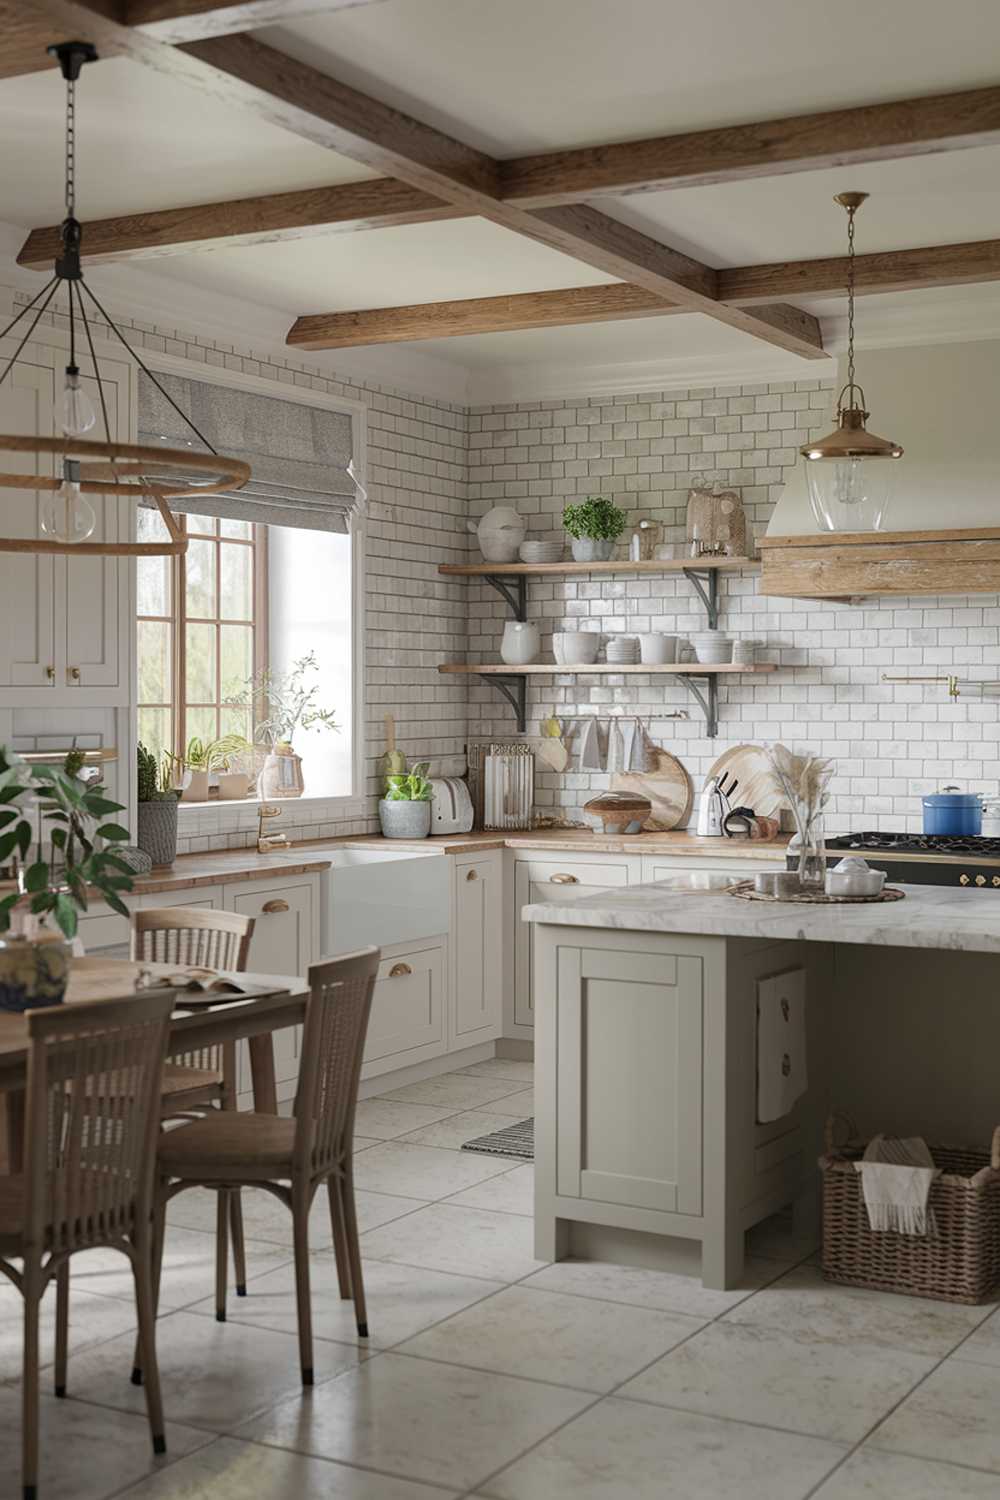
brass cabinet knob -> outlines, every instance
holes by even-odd
[[[967,886],[970,882],[970,878],[967,874],[963,873],[959,878],[959,884],[963,886]]]
[[[389,972],[389,978],[408,976],[412,975],[412,969],[408,964],[401,962],[393,965]]]
[[[569,873],[558,873],[550,876],[550,883],[567,884],[578,883],[578,877]]]
[[[995,875],[992,879],[992,885],[995,887],[1000,887],[1000,875]]]
[[[69,675],[73,681],[79,682],[81,674],[79,666],[74,666],[69,668]]]
[[[465,877],[467,881],[474,881],[478,879],[478,871],[473,868],[468,870]]]
[[[977,887],[983,887],[986,883],[986,877],[980,874],[975,877],[975,883]]]
[[[47,665],[45,669],[45,675],[50,682],[54,680],[55,674],[55,670],[54,665]]]
[[[281,913],[289,911],[289,904],[286,900],[279,898],[267,901],[262,907],[262,912],[266,914],[272,914]]]

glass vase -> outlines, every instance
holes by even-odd
[[[798,872],[801,885],[805,892],[821,892],[825,889],[826,855],[823,817],[819,812],[810,821],[796,816],[797,830],[799,835],[798,862]]]

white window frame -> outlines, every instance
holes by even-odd
[[[365,706],[366,702],[365,641],[366,584],[364,522],[358,517],[352,529],[352,733],[351,756],[352,791],[342,796],[309,796],[308,787],[300,799],[282,799],[284,829],[300,823],[316,824],[363,816],[366,808],[365,783]],[[367,410],[365,404],[315,391],[291,383],[264,378],[177,356],[141,349],[142,359],[154,373],[177,375],[349,415],[352,425],[352,456],[361,483],[367,488]],[[259,803],[255,800],[179,805],[179,831],[184,838],[256,829]],[[136,572],[134,558],[130,567],[132,685],[131,689],[133,740],[137,732],[137,655]],[[291,816],[297,807],[302,809],[301,816]]]

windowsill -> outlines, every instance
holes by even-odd
[[[210,799],[204,802],[180,801],[178,807],[179,830],[183,833],[204,831],[210,822],[220,828],[256,827],[262,800],[250,797],[242,799]],[[364,798],[353,795],[307,795],[297,798],[269,798],[267,806],[281,806],[285,824],[322,822],[359,817],[365,815],[366,803]],[[303,808],[302,814],[294,816],[295,808]]]

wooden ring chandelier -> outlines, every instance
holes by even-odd
[[[0,552],[97,555],[171,556],[186,553],[188,540],[168,505],[169,500],[233,492],[247,483],[251,470],[242,460],[219,455],[137,354],[84,281],[80,256],[82,229],[75,215],[75,85],[83,64],[98,58],[91,43],[66,42],[46,49],[58,59],[67,88],[66,137],[66,216],[62,225],[62,251],[49,282],[0,332],[1,341],[33,310],[34,315],[0,374],[0,388],[62,285],[67,287],[70,346],[62,408],[63,436],[53,437],[0,434],[0,451],[61,459],[62,477],[0,470],[0,489],[30,489],[47,495],[40,508],[42,537],[0,537]],[[107,403],[86,310],[85,296],[125,349],[182,419],[205,450],[120,443],[112,439]],[[125,496],[134,500],[146,499],[159,513],[168,534],[164,541],[116,542],[87,541],[96,521],[86,495]],[[82,437],[96,422],[96,415],[80,385],[76,354],[77,319],[85,335],[102,414],[103,440]]]

